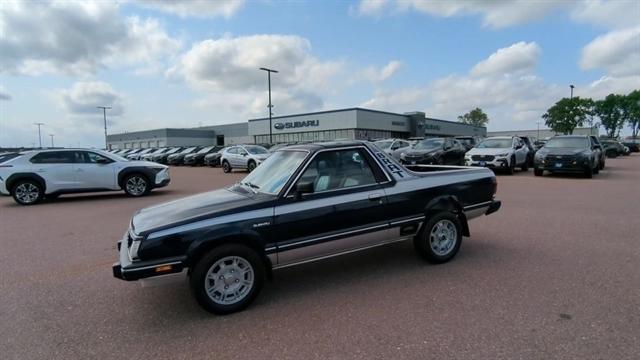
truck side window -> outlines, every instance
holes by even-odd
[[[376,179],[366,158],[360,149],[347,149],[349,150],[328,151],[319,153],[308,166],[300,180],[304,182],[312,181],[314,185],[314,192],[342,189],[357,186],[367,185],[376,183]]]

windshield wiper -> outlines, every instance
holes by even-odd
[[[261,188],[257,185],[253,184],[249,182],[240,182],[240,184],[248,187],[252,192],[257,193],[259,192],[255,189],[257,189]]]

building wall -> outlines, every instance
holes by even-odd
[[[490,137],[495,136],[528,136],[542,139],[563,134],[558,134],[553,131],[549,129],[540,129],[538,133],[538,129],[529,129],[527,130],[518,130],[500,131],[496,131],[488,132],[486,135]],[[576,128],[573,133],[575,135],[598,135],[600,131],[596,128],[592,128],[587,127],[583,128]]]

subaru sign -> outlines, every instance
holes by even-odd
[[[276,130],[293,129],[297,128],[312,127],[318,127],[319,125],[319,120],[308,120],[304,121],[296,121],[292,122],[276,123],[273,125]]]

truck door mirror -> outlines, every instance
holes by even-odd
[[[303,194],[313,193],[314,191],[314,183],[311,181],[306,181],[304,182],[299,182],[296,186],[296,197],[298,200],[301,199]]]

